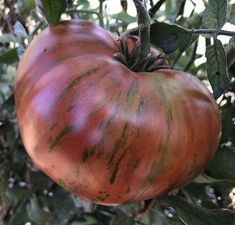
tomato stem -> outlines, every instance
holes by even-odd
[[[100,26],[103,27],[104,27],[103,14],[103,4],[105,0],[99,0],[100,4],[99,5],[99,14]]]
[[[145,4],[145,0],[133,0],[134,3],[137,11],[138,22],[139,32],[140,45],[139,49],[137,62],[138,62],[145,58],[149,55],[150,51],[150,30],[151,20],[147,9]]]

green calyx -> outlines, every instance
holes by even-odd
[[[114,55],[114,59],[115,58],[131,70],[135,72],[151,72],[160,69],[168,67],[166,65],[166,57],[162,54],[154,54],[152,50],[147,56],[141,59],[139,59],[139,50],[138,45],[131,53],[129,50],[127,45],[126,38],[122,38],[119,40],[121,44],[121,51],[115,54]]]

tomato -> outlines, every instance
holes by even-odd
[[[197,78],[187,73],[176,70],[162,69],[151,72],[133,72],[113,56],[121,50],[120,41],[109,32],[89,22],[81,20],[73,20],[62,22],[46,29],[42,32],[31,42],[19,64],[16,80],[15,93],[18,123],[25,148],[37,167],[43,171],[56,182],[73,193],[85,199],[106,205],[114,205],[145,200],[162,195],[189,182],[202,172],[215,153],[219,141],[220,131],[220,118],[217,104],[208,90]],[[130,52],[134,49],[138,42],[128,39],[127,44]]]

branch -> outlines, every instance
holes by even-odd
[[[186,66],[185,65],[184,71],[188,71],[194,62],[195,60],[196,53],[198,46],[198,41],[197,41],[194,46],[192,54],[189,61]]]
[[[154,7],[154,3],[153,0],[150,0],[150,4],[151,8]]]
[[[159,0],[154,6],[153,5],[149,11],[149,14],[151,18],[153,18],[155,14],[160,8],[165,1],[166,0]]]
[[[193,29],[188,31],[194,34],[209,34],[218,36],[219,35],[231,36],[235,36],[235,32],[231,31],[223,30],[206,29]]]
[[[99,14],[100,26],[103,27],[104,27],[103,14],[103,4],[105,0],[99,0],[100,4],[99,5]]]

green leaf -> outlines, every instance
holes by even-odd
[[[131,23],[136,22],[137,19],[136,18],[131,16],[125,12],[120,12],[122,13],[119,13],[115,15],[112,16],[117,20],[119,20],[127,24]]]
[[[19,8],[20,14],[29,14],[31,10],[35,7],[35,1],[33,0],[22,0],[17,4],[19,4]]]
[[[23,199],[18,206],[14,209],[14,213],[10,218],[9,222],[7,224],[21,225],[26,223],[28,220],[27,214],[26,211],[26,199]]]
[[[27,190],[17,186],[12,187],[14,188],[8,189],[7,190],[6,195],[11,205],[12,206],[16,206],[27,198],[30,193]]]
[[[217,27],[217,23],[216,19],[215,19],[211,17],[208,9],[206,9],[203,13],[203,17],[201,27],[203,29],[216,29]],[[209,35],[207,34],[203,34],[204,37],[206,37],[210,38],[211,37],[210,33]]]
[[[201,174],[203,175],[200,175],[193,180],[193,182],[201,184],[205,184],[212,183],[221,182],[221,179],[216,179],[211,177],[206,174]]]
[[[181,52],[183,52],[187,46],[188,46],[191,41],[192,35],[189,31],[177,25],[172,25],[161,22],[156,22],[151,25],[151,31],[150,29],[151,35],[151,43],[157,47],[160,47],[166,53],[171,53],[177,50],[177,49]]]
[[[213,45],[211,45],[207,46],[206,50],[207,66],[207,72],[208,78],[213,90],[214,96],[216,98],[220,97],[226,89],[227,88],[229,83],[229,79],[227,67],[227,63],[226,54],[224,48],[222,44],[219,40],[215,40]]]
[[[235,50],[235,36],[231,38],[229,43],[231,47],[232,46]]]
[[[211,177],[219,179],[224,179],[228,180],[235,181],[235,154],[232,150],[227,147],[225,147],[217,151],[217,152],[214,158],[208,166],[206,171]]]
[[[54,209],[55,216],[52,225],[62,225],[67,224],[67,222],[71,220],[74,216],[74,213],[75,205],[70,195],[66,192],[60,188],[58,187],[53,193],[53,201],[49,201]]]
[[[160,199],[158,199],[158,202],[162,205],[166,207],[173,207],[176,211],[177,214],[182,221],[184,221],[184,224],[193,225],[220,225],[224,224],[229,225],[233,225],[235,220],[235,212],[228,210],[224,209],[220,209],[212,210],[200,207],[195,204],[188,203],[187,201],[179,197],[164,197]]]
[[[12,64],[19,60],[17,52],[17,48],[12,48],[14,49],[9,49],[6,51],[2,53],[1,51],[0,54],[0,63],[11,64]]]
[[[51,25],[56,23],[60,21],[60,16],[61,18],[62,13],[64,13],[66,9],[66,0],[59,0],[61,1],[55,0],[36,0],[36,5],[39,12],[42,16],[44,16],[48,23],[49,24]]]
[[[125,214],[121,212],[119,213],[114,217],[113,218],[112,223],[110,224],[115,225],[124,225],[122,224],[129,225],[133,225],[135,224],[134,219],[133,219],[130,217],[129,217]]]
[[[231,5],[229,5],[230,9],[230,13],[229,20],[230,23],[235,24],[235,3]]]
[[[9,43],[11,42],[16,43],[19,41],[17,37],[11,34],[2,34],[0,37],[0,43],[4,44]]]
[[[235,66],[235,48],[234,48],[230,45],[229,45],[226,47],[227,61],[228,68],[231,68],[234,64]]]
[[[227,16],[227,0],[209,0],[208,8],[209,10],[209,15],[214,19],[217,21],[217,28],[220,29],[221,29],[224,24],[225,24]]]
[[[235,125],[233,121],[234,120],[235,110],[235,106],[232,102],[233,100],[228,97],[227,97],[223,99],[227,102],[220,108],[221,114],[222,128],[222,132],[220,140],[221,143],[226,143],[230,142],[234,143],[233,139],[235,136],[234,137],[235,131]]]
[[[39,205],[38,201],[36,197],[32,197],[30,200],[30,201],[26,206],[28,216],[30,219],[31,220],[38,224],[45,224],[49,221],[50,217],[50,215],[49,213],[42,210]]]

